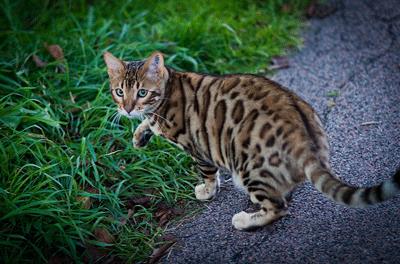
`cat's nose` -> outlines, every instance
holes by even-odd
[[[133,106],[129,105],[128,106],[124,106],[124,108],[128,114],[133,110]]]

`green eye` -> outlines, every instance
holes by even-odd
[[[118,95],[116,96],[123,97],[123,90],[119,88],[118,87],[115,91],[115,93]]]
[[[144,89],[139,89],[137,93],[138,97],[145,97],[147,95],[148,91]]]

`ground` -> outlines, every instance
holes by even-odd
[[[346,182],[360,186],[374,185],[390,177],[400,165],[400,3],[396,1],[337,1],[331,2],[338,8],[335,13],[323,19],[313,19],[304,34],[304,47],[290,58],[290,68],[278,72],[273,78],[297,93],[311,104],[320,114],[329,137],[331,148],[331,162],[334,172]],[[308,183],[298,188],[293,197],[289,210],[290,214],[277,222],[254,232],[243,232],[235,230],[231,224],[231,216],[251,206],[248,197],[234,188],[231,182],[223,182],[219,195],[212,201],[206,204],[206,209],[200,214],[169,230],[179,240],[168,255],[163,258],[162,263],[306,263],[400,263],[400,197],[367,209],[350,209],[330,201]]]

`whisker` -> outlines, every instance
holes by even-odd
[[[161,124],[157,122],[155,122],[155,124],[161,132],[162,130],[163,132],[163,128]],[[151,119],[151,117],[146,115],[147,118],[150,119]]]
[[[146,118],[147,118],[147,117],[144,112],[140,112],[140,119],[143,120]]]
[[[111,122],[114,117],[115,119],[115,115],[116,116],[118,112],[114,112],[111,114],[112,115],[108,117]]]
[[[120,126],[120,120],[122,116],[122,115],[118,113],[116,116],[112,125],[112,128],[115,129]]]
[[[111,122],[111,128],[114,128],[116,119],[118,118],[118,112],[115,112],[111,117],[110,124]]]
[[[153,112],[150,112],[150,114],[152,114],[162,119],[170,125],[172,125],[172,123],[170,121],[163,117]]]

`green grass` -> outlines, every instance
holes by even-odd
[[[160,202],[174,208],[178,202],[193,199],[193,186],[197,181],[190,158],[160,138],[154,138],[146,149],[134,149],[131,145],[131,136],[137,122],[118,118],[108,90],[107,76],[101,53],[107,50],[127,59],[142,59],[156,49],[165,53],[167,64],[178,69],[216,73],[239,72],[264,73],[271,56],[284,54],[285,50],[299,45],[298,31],[301,26],[300,18],[308,0],[290,0],[290,11],[282,11],[284,0],[258,1],[173,1],[120,1],[111,5],[104,1],[67,1],[21,1],[1,0],[0,35],[0,263],[46,262],[53,256],[66,256],[76,261],[94,261],[90,248],[107,249],[104,254],[114,256],[125,262],[136,262],[145,260],[151,252],[164,228],[159,226],[154,215]],[[44,42],[61,45],[65,54],[65,61],[54,61],[44,47]],[[101,242],[94,234],[99,227],[105,229],[116,238],[112,243]],[[150,206],[132,205],[132,199],[151,196]],[[43,68],[36,67],[31,58],[34,53],[50,64]],[[129,208],[134,212],[126,224],[121,224],[121,219],[127,216]],[[91,202],[90,208],[81,201],[89,198]]]

